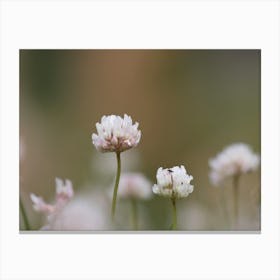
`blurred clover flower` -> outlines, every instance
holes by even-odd
[[[259,165],[260,161],[260,155],[254,154],[250,146],[246,144],[242,143],[236,143],[227,147],[214,158],[209,160],[209,165],[211,169],[210,174],[210,180],[213,185],[217,186],[221,184],[225,179],[231,177],[236,176],[256,170]]]
[[[187,197],[192,192],[194,187],[190,183],[193,178],[191,175],[188,175],[184,166],[176,166],[172,168],[168,168],[164,169],[161,167],[157,170],[157,174],[156,176],[157,180],[157,184],[153,185],[153,192],[158,195],[170,198],[172,202],[173,208],[173,220],[172,229],[176,229],[177,226],[176,199]]]
[[[228,178],[232,178],[233,182],[233,199],[234,203],[232,228],[237,229],[238,225],[239,218],[238,209],[238,198],[239,180],[241,175],[256,170],[260,163],[260,158],[258,154],[254,154],[250,146],[246,144],[242,143],[235,143],[228,146],[214,158],[209,160],[210,172],[209,176],[211,183],[215,186],[219,186]]]
[[[141,132],[138,128],[138,123],[133,124],[130,116],[124,114],[124,118],[115,115],[105,116],[101,117],[101,123],[96,123],[97,134],[93,133],[92,138],[93,143],[97,150],[101,152],[115,152],[117,159],[117,171],[115,184],[112,203],[112,208],[111,212],[112,220],[114,221],[115,212],[117,195],[121,169],[121,160],[120,156],[121,152],[122,152],[138,145],[141,137]]]
[[[67,178],[64,185],[63,180],[57,178],[55,179],[56,185],[56,192],[55,203],[53,204],[47,204],[42,197],[39,197],[32,193],[31,192],[30,197],[33,203],[33,209],[38,212],[44,213],[48,215],[47,217],[48,221],[49,224],[53,222],[58,214],[66,205],[71,199],[72,198],[74,194],[72,184],[73,183],[69,180]]]
[[[145,176],[140,173],[124,173],[120,179],[119,187],[119,191],[118,193],[120,198],[124,198],[124,199],[128,198],[135,199],[147,199],[151,198],[152,194],[152,191],[151,184]]]
[[[55,218],[52,218],[43,228],[44,230],[69,231],[101,230],[106,230],[110,229],[109,221],[108,217],[107,208],[103,202],[103,196],[95,192],[93,196],[89,193],[85,194],[77,197],[77,196],[67,203],[60,211],[56,213]]]
[[[152,191],[151,184],[145,176],[140,173],[124,173],[120,179],[119,188],[119,198],[126,199],[131,201],[131,207],[133,226],[134,230],[138,230],[138,217],[137,200],[141,200],[141,199],[145,200],[151,198],[152,194]]]

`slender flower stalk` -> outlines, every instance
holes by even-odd
[[[182,198],[186,197],[193,192],[193,187],[190,183],[193,178],[191,175],[188,175],[184,166],[176,166],[172,168],[163,169],[162,167],[157,170],[157,174],[156,176],[157,180],[157,184],[153,185],[153,192],[158,195],[170,198],[172,203],[173,209],[173,219],[172,230],[177,230],[177,219],[176,200]]]
[[[117,197],[118,188],[120,179],[121,167],[121,159],[120,152],[116,152],[117,162],[117,170],[115,184],[114,189],[112,202],[111,215],[112,221],[114,221],[116,205]]]
[[[225,228],[228,230],[230,230],[231,224],[231,222],[229,214],[227,201],[226,196],[226,190],[224,187],[221,191],[219,203],[221,207],[221,210],[223,213],[224,220],[225,224]]]
[[[233,228],[238,229],[239,221],[239,187],[239,181],[240,175],[235,175],[233,178],[233,203],[234,209],[233,213],[234,217],[233,222]]]
[[[120,153],[138,145],[141,137],[141,132],[138,128],[138,123],[133,124],[131,117],[125,114],[123,118],[119,116],[113,115],[107,116],[103,116],[100,123],[96,123],[97,134],[93,133],[92,136],[92,141],[97,150],[101,152],[115,152],[117,157],[117,171],[114,189],[112,203],[111,213],[112,221],[114,221],[118,189],[119,181],[120,181],[121,163]]]
[[[30,230],[31,229],[30,227],[30,223],[29,223],[27,214],[25,210],[23,202],[21,198],[21,195],[20,197],[20,208],[24,224],[26,230]]]
[[[176,204],[176,200],[177,199],[173,198],[171,200],[173,208],[173,217],[172,230],[176,230],[177,228],[177,215]]]
[[[135,199],[131,199],[131,203],[132,215],[133,228],[134,230],[138,230],[138,214],[137,201]]]

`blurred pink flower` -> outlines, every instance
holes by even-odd
[[[96,193],[92,196],[89,194],[76,197],[73,199],[58,212],[56,214],[49,217],[46,225],[41,229],[44,230],[67,231],[101,230],[106,230],[110,229],[109,213],[108,209],[107,204],[108,203],[104,204],[104,198],[101,194]]]
[[[37,196],[32,193],[31,194],[30,196],[33,203],[33,207],[35,211],[40,212],[46,213],[49,214],[54,212],[56,207],[53,205],[47,204],[43,199],[43,198]]]
[[[122,152],[133,147],[137,146],[140,140],[141,136],[141,131],[137,129],[139,124],[136,122],[133,126],[131,117],[125,114],[123,119],[119,116],[113,115],[107,116],[103,116],[100,123],[96,123],[97,134],[93,133],[92,138],[93,143],[97,150],[101,152]]]
[[[73,190],[72,183],[70,180],[66,179],[65,182],[65,186],[62,179],[58,178],[55,179],[56,183],[56,206],[58,207],[63,206],[72,198],[74,194]]]
[[[240,143],[236,143],[227,147],[214,158],[209,160],[209,165],[211,169],[209,176],[212,184],[216,186],[220,185],[226,178],[238,175],[252,171],[256,170],[260,162],[260,158],[258,154],[254,154],[250,146],[246,144]]]
[[[120,180],[118,193],[120,198],[126,198],[145,199],[149,199],[152,195],[152,186],[151,184],[145,176],[140,173],[126,173],[121,176]]]
[[[56,183],[56,192],[55,203],[53,204],[48,204],[44,201],[42,197],[39,197],[32,193],[30,195],[31,200],[33,203],[33,208],[35,211],[44,213],[48,215],[48,221],[52,220],[57,213],[62,210],[65,205],[70,201],[74,194],[72,184],[70,180],[66,179],[65,184],[63,184],[63,180],[62,180],[58,178],[55,179]]]

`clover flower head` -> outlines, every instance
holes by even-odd
[[[74,194],[71,181],[67,179],[66,178],[65,185],[63,184],[63,180],[56,178],[56,192],[55,203],[53,204],[47,204],[42,197],[37,196],[31,192],[30,196],[31,200],[33,203],[33,208],[35,211],[44,213],[48,215],[48,218],[51,218],[51,216],[56,214],[59,211],[70,201]]]
[[[108,219],[109,213],[106,212],[106,207],[103,205],[102,200],[98,194],[95,198],[89,197],[91,195],[87,193],[87,194],[81,196],[77,196],[68,203],[60,211],[48,218],[48,219],[44,225],[41,229],[44,230],[66,231],[73,230],[77,230],[81,231],[86,230],[105,230],[109,229],[109,221]]]
[[[218,186],[226,179],[230,177],[236,176],[256,170],[259,165],[260,161],[260,155],[254,154],[250,146],[246,144],[242,143],[235,143],[227,147],[214,158],[209,160],[209,165],[211,170],[209,176],[210,180],[214,186]]]
[[[39,197],[32,193],[31,192],[30,197],[33,203],[33,209],[38,212],[41,212],[49,214],[53,213],[55,211],[55,207],[54,205],[48,204],[44,201],[42,197]]]
[[[140,173],[126,173],[121,176],[119,186],[118,193],[120,198],[144,199],[149,199],[152,195],[152,191],[151,184],[145,176]]]
[[[69,201],[73,196],[74,194],[72,184],[72,182],[68,179],[65,180],[65,184],[64,184],[62,179],[58,178],[55,179],[56,183],[56,203],[62,203],[62,204]]]
[[[193,187],[190,183],[193,178],[191,175],[188,175],[184,166],[176,166],[172,168],[168,168],[164,169],[161,167],[157,170],[157,174],[156,176],[157,180],[157,184],[153,185],[153,192],[158,195],[166,197],[175,198],[181,198],[186,197],[193,192]]]
[[[97,134],[93,133],[92,138],[93,143],[97,150],[101,152],[122,152],[138,145],[141,137],[141,132],[138,128],[138,123],[133,124],[131,117],[125,114],[123,118],[119,116],[113,115],[107,116],[103,116],[100,123],[96,123]]]

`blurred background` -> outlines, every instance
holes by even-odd
[[[111,202],[106,197],[111,191],[116,169],[116,162],[114,154],[99,154],[92,143],[91,134],[96,131],[95,124],[104,115],[116,114],[121,116],[125,113],[131,116],[133,121],[137,121],[142,132],[142,137],[138,147],[122,153],[123,171],[142,172],[151,181],[151,187],[156,181],[156,172],[159,167],[172,167],[176,165],[185,165],[187,172],[193,176],[194,193],[178,202],[178,230],[231,230],[232,194],[231,182],[226,182],[225,187],[213,187],[209,181],[209,170],[208,161],[229,144],[236,142],[248,143],[256,153],[260,154],[260,78],[260,63],[261,55],[259,50],[20,50],[20,192],[33,230],[40,229],[44,223],[44,216],[33,211],[29,194],[34,193],[42,197],[50,203],[55,197],[55,177],[68,178],[73,182],[75,195],[79,200],[72,209],[71,215],[81,222],[83,218],[90,229],[111,229],[100,223],[100,217],[109,217]],[[260,230],[260,169],[256,172],[242,176],[240,183],[239,222],[241,230]],[[167,230],[172,220],[171,204],[168,199],[154,196],[151,200],[138,202],[140,223],[139,230]],[[116,214],[117,218],[116,229],[131,230],[130,204],[124,201],[118,201]],[[89,220],[95,215],[99,220],[96,227]],[[19,228],[24,229],[22,221]]]

